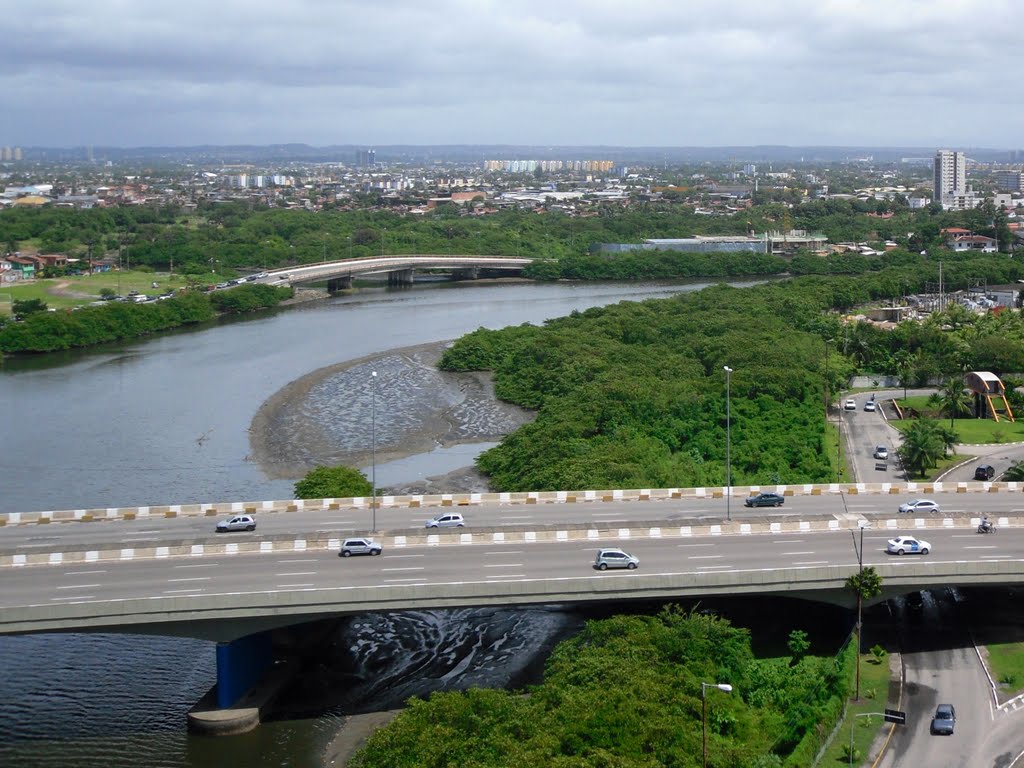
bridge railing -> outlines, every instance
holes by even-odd
[[[371,510],[371,497],[215,502],[145,506],[0,513],[0,527],[7,525],[187,517],[212,517],[246,513],[253,514],[284,513],[306,510]],[[420,495],[385,495],[377,498],[378,508],[435,508],[511,504],[560,504],[635,501],[654,501],[724,499],[727,491],[726,487],[701,487],[693,488],[588,490],[578,491],[546,491]],[[769,491],[787,496],[882,495],[927,495],[937,493],[1017,493],[1024,490],[1024,482],[959,482],[909,483],[844,483],[785,485],[733,486],[730,499],[739,501],[758,492]]]

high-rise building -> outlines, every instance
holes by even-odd
[[[967,190],[966,177],[966,157],[964,152],[946,150],[940,150],[936,152],[934,163],[934,200],[944,203],[944,199],[956,194],[962,194]]]
[[[376,165],[374,149],[366,149],[364,150],[358,150],[356,154],[356,161],[357,167],[364,168],[372,168]]]
[[[1013,170],[1003,170],[994,173],[994,180],[996,187],[1002,190],[1012,191],[1024,191],[1024,172]]]

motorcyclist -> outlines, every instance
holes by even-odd
[[[991,523],[988,521],[987,516],[983,516],[981,522],[980,529],[988,533],[991,529]]]

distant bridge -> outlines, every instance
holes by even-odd
[[[455,279],[475,279],[493,272],[502,273],[518,273],[534,260],[530,258],[520,258],[472,255],[463,256],[427,255],[407,255],[354,259],[310,264],[268,271],[266,278],[261,278],[260,282],[272,284],[289,284],[327,281],[329,290],[339,290],[351,287],[353,280],[359,276],[373,274],[388,274],[388,284],[397,285],[412,284],[416,270],[451,270]]]

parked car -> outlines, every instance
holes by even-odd
[[[954,705],[949,704],[940,704],[937,708],[931,724],[931,734],[953,735],[956,718]]]
[[[425,528],[436,528],[463,527],[465,523],[463,516],[457,513],[451,513],[436,516],[425,522]]]
[[[768,492],[763,492],[755,495],[747,497],[744,501],[745,507],[760,507],[765,506],[776,507],[783,506],[785,499],[781,494]]]
[[[603,571],[609,568],[625,568],[631,570],[636,569],[639,563],[639,559],[620,549],[614,548],[603,548],[598,550],[594,563],[594,567],[599,570]]]
[[[917,513],[921,512],[936,513],[940,511],[939,505],[934,501],[927,499],[913,499],[900,505],[898,509],[899,513]]]
[[[873,456],[875,459],[882,460],[888,460],[889,454],[887,446],[879,445],[875,447]]]
[[[369,538],[351,538],[343,541],[338,555],[344,557],[349,557],[353,555],[366,555],[375,556],[380,554],[382,549],[380,544]]]
[[[887,552],[891,554],[902,555],[906,553],[926,555],[930,552],[931,546],[928,542],[909,536],[899,536],[895,538],[887,541]]]
[[[857,410],[857,405],[855,400],[851,398],[846,400],[844,406],[845,410]]]
[[[989,481],[993,479],[995,475],[994,466],[983,464],[975,468],[974,479],[977,481]]]
[[[254,517],[250,515],[237,515],[221,521],[217,523],[216,530],[218,533],[236,531],[254,531],[256,528],[256,521]]]
[[[864,407],[864,411],[869,412],[874,412],[876,409],[876,403],[874,400],[870,400],[865,403]]]

